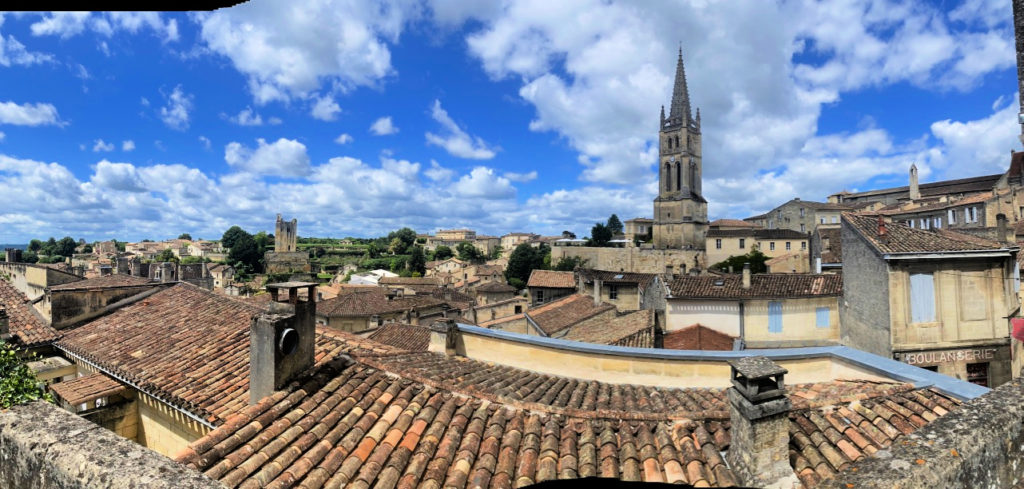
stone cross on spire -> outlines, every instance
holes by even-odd
[[[691,117],[689,97],[682,55],[681,43],[680,45],[672,99],[670,108],[669,119],[674,120],[681,118],[688,121]]]

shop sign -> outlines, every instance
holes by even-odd
[[[904,362],[912,365],[929,365],[942,363],[963,362],[973,363],[983,361],[988,361],[994,359],[997,349],[995,348],[987,348],[985,349],[973,349],[951,350],[908,353],[903,353],[903,358]]]

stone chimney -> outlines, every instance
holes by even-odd
[[[886,223],[883,217],[879,215],[877,225],[878,223],[877,233],[880,241],[883,243],[888,244],[889,238]]]
[[[726,458],[730,466],[740,479],[741,485],[749,487],[795,487],[798,481],[789,462],[789,423],[788,414],[792,402],[786,397],[783,376],[789,372],[766,357],[755,356],[730,360],[732,387],[726,391],[730,406],[731,442]]]
[[[599,277],[594,279],[593,295],[594,305],[597,306],[601,305],[602,302],[601,297],[601,293],[602,281]]]
[[[457,355],[457,349],[460,332],[454,319],[449,319],[445,318],[434,322],[430,327],[430,341],[428,347],[428,351],[436,353],[442,353],[451,356]]]
[[[314,297],[316,283],[286,282],[265,286],[272,296],[271,311],[253,317],[250,329],[250,404],[254,404],[284,386],[290,380],[314,365],[316,304]],[[306,300],[300,301],[298,295],[299,289],[307,289]]]
[[[751,271],[749,263],[745,263],[742,272],[742,289],[749,289],[751,286]]]
[[[918,176],[918,172],[916,164],[912,164],[910,168],[909,191],[909,196],[910,200],[915,201],[920,199],[921,197],[919,189]]]
[[[997,225],[997,238],[1000,243],[1007,243],[1008,232],[1007,228],[1008,228],[1007,218],[1005,214],[1000,213],[996,215]]]

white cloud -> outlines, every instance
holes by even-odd
[[[51,125],[62,125],[66,123],[61,121],[56,108],[52,104],[44,103],[27,103],[20,105],[10,101],[6,102],[0,102],[0,124],[6,124],[30,126]]]
[[[336,119],[341,110],[339,105],[334,100],[330,95],[318,99],[311,109],[311,114],[314,118],[325,121],[332,121]]]
[[[396,43],[406,21],[418,15],[419,4],[411,0],[385,0],[380,4],[363,2],[359,0],[330,0],[321,2],[290,4],[267,2],[248,3],[195,16],[201,25],[200,36],[211,51],[226,56],[238,71],[248,78],[249,89],[258,105],[274,100],[286,101],[294,97],[305,98],[320,88],[323,81],[344,92],[362,86],[373,86],[392,72],[388,43]]]
[[[393,124],[391,116],[386,116],[378,119],[371,125],[370,130],[371,133],[378,136],[395,134],[399,132],[399,128]]]
[[[522,173],[506,172],[503,176],[507,179],[514,182],[522,183],[526,183],[535,180],[538,176],[537,171],[529,171],[531,172]]]
[[[212,146],[211,140],[204,136],[199,136],[198,139],[202,144],[204,148],[208,150],[211,149],[211,144]]]
[[[87,28],[98,34],[109,37],[118,31],[126,31],[132,34],[136,34],[144,27],[152,30],[160,36],[165,42],[178,40],[179,36],[176,19],[171,19],[164,23],[159,13],[153,12],[110,12],[99,14],[92,14],[88,12],[53,12],[48,14],[42,14],[42,18],[30,26],[32,34],[36,36],[44,36],[51,35],[66,39],[76,36],[84,32]]]
[[[162,121],[170,128],[181,131],[188,129],[190,113],[193,107],[193,96],[189,94],[184,93],[181,85],[177,85],[170,95],[165,97],[167,105],[161,108],[159,113]]]
[[[295,140],[280,138],[275,142],[268,145],[264,139],[257,139],[258,146],[255,150],[248,148],[237,142],[230,142],[225,149],[225,161],[232,167],[245,171],[266,175],[273,175],[295,177],[307,175],[310,170],[310,161],[305,145]]]
[[[102,188],[127,191],[132,192],[144,192],[146,189],[134,166],[127,163],[114,163],[104,159],[97,163],[94,168],[95,172],[90,181],[95,185]]]
[[[342,145],[351,143],[353,140],[352,136],[346,133],[342,133],[333,141],[337,143]]]
[[[934,159],[931,165],[941,170],[943,175],[961,177],[989,174],[1005,171],[1008,165],[1010,151],[1019,148],[1020,142],[1017,137],[1020,133],[1020,126],[1015,122],[1018,110],[1016,93],[1005,99],[1007,103],[994,106],[992,114],[986,118],[966,122],[952,121],[948,119],[934,122],[930,128],[933,136],[941,142],[942,154]]]
[[[436,182],[444,182],[449,180],[454,176],[455,172],[450,169],[442,167],[437,161],[431,159],[431,167],[423,172],[430,179]]]
[[[133,140],[126,140],[122,142],[122,151],[127,152],[133,151],[135,148],[135,144]]]
[[[112,151],[116,148],[113,143],[106,143],[101,139],[97,139],[92,149],[93,152],[108,152]]]
[[[443,136],[428,132],[425,134],[427,142],[441,147],[454,156],[470,159],[492,159],[496,154],[480,137],[472,137],[459,127],[442,107],[439,100],[435,100],[431,113],[433,119],[441,124],[447,134]]]
[[[57,35],[65,39],[79,34],[85,30],[87,22],[90,16],[90,12],[53,12],[43,17],[43,19],[31,25],[30,27],[32,34],[36,36],[51,35]]]
[[[0,132],[0,142],[4,141],[4,140],[6,136],[3,132]]]
[[[54,56],[50,54],[37,52],[28,51],[26,46],[10,35],[5,38],[0,33],[0,66],[9,67],[13,65],[28,66],[45,63],[54,62]]]
[[[256,113],[251,107],[247,107],[239,112],[236,116],[228,117],[229,121],[241,126],[261,126],[264,122],[260,114]],[[224,117],[223,113],[221,117]]]
[[[462,177],[451,186],[454,192],[459,195],[471,198],[496,199],[506,199],[515,197],[516,192],[507,178],[497,175],[493,169],[485,167],[475,167],[469,174]]]

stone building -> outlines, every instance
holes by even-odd
[[[748,228],[744,229],[711,229],[706,232],[707,263],[712,266],[732,256],[744,255],[756,249],[770,258],[774,258],[795,253],[802,253],[802,259],[809,262],[809,234],[787,229],[773,229]]]
[[[277,214],[275,226],[275,252],[292,252],[297,251],[297,219],[292,219],[289,223],[283,220],[281,214]]]
[[[297,219],[293,219],[289,222],[284,221],[279,213],[275,225],[275,250],[266,252],[264,257],[267,274],[284,274],[301,272],[306,273],[311,271],[308,251],[297,251]]]
[[[634,242],[638,239],[643,240],[649,235],[653,234],[653,228],[654,220],[650,218],[639,218],[639,217],[624,221],[624,231],[625,239],[630,242]]]
[[[570,271],[553,271],[537,269],[532,271],[527,283],[527,288],[531,306],[543,304],[565,296],[570,295],[576,292],[577,287],[574,273]]]
[[[596,302],[605,302],[615,305],[619,311],[652,310],[665,311],[665,288],[658,274],[606,271],[586,268],[576,270],[577,288],[579,293],[593,296]]]
[[[818,225],[838,224],[842,212],[848,211],[863,207],[865,204],[822,202],[807,201],[795,198],[764,214],[750,217],[743,220],[767,229],[786,229],[804,233],[812,233]]]
[[[842,251],[844,298],[841,309],[841,336],[843,344],[983,385],[994,386],[1007,382],[1020,371],[1020,355],[1011,353],[1010,318],[1018,316],[1019,275],[1016,275],[1018,246],[979,238],[943,229],[932,231],[916,229],[873,215],[844,214],[842,225]]]
[[[704,245],[704,233],[707,228],[707,203],[702,194],[702,159],[700,113],[698,108],[695,119],[692,115],[682,56],[680,48],[670,109],[667,118],[663,106],[661,111],[659,131],[659,196],[654,200],[653,237],[654,247],[660,249],[702,249]]]

